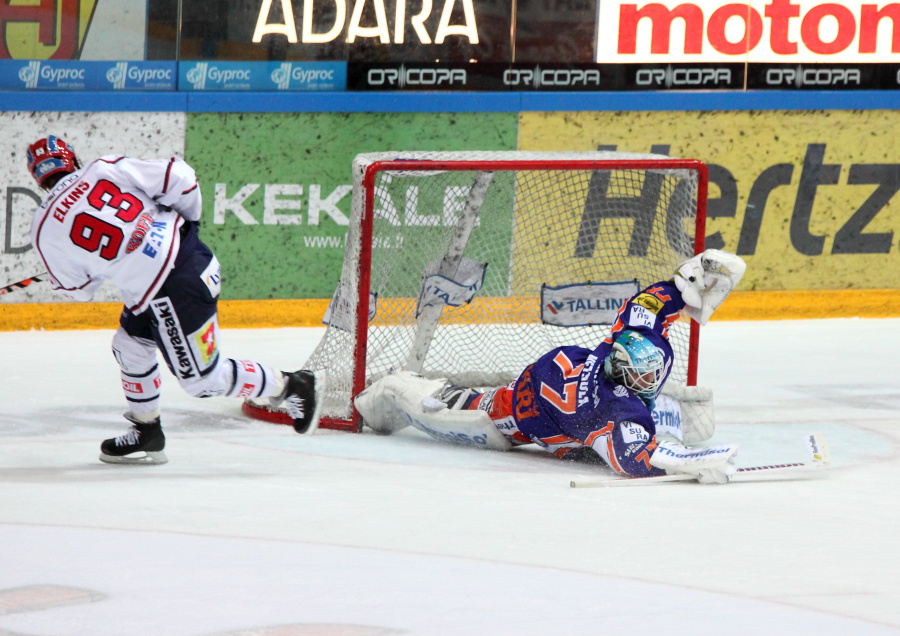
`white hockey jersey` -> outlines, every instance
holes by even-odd
[[[32,243],[46,266],[54,291],[66,297],[81,301],[89,301],[105,279],[109,280],[119,291],[126,306],[134,313],[140,313],[146,309],[173,267],[180,245],[180,230],[186,221],[199,221],[201,213],[201,196],[194,170],[181,159],[143,160],[118,156],[104,156],[59,181],[35,212],[31,232]]]

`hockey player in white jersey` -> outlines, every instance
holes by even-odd
[[[316,430],[322,378],[307,370],[281,372],[255,361],[224,358],[217,347],[217,302],[220,286],[219,263],[208,247],[199,240],[198,231],[201,209],[201,196],[194,170],[181,159],[143,160],[110,154],[82,167],[72,147],[61,139],[51,135],[28,146],[27,167],[41,188],[49,192],[34,214],[30,240],[46,267],[54,291],[72,300],[89,301],[105,280],[117,287],[125,304],[112,345],[128,407],[125,417],[132,425],[125,435],[102,442],[100,460],[112,463],[165,463],[165,439],[160,420],[160,375],[156,353],[158,349],[183,389],[192,396],[265,397],[287,408],[297,432],[308,435]]]

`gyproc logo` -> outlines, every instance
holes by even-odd
[[[83,88],[86,78],[84,68],[65,68],[44,63],[40,61],[32,61],[20,69],[18,75],[19,79],[24,82],[26,88],[36,88],[40,82],[45,86],[54,87]]]
[[[171,84],[173,79],[172,70],[168,68],[150,68],[125,62],[118,62],[115,66],[109,69],[106,74],[106,79],[112,84],[114,89],[124,89],[129,80],[131,86],[145,87],[150,85]]]
[[[335,81],[334,70],[328,69],[321,69],[306,67],[302,65],[295,65],[289,62],[281,63],[271,74],[270,77],[280,91],[289,89],[292,80],[303,86],[315,84],[322,82],[329,82],[333,83]]]
[[[191,84],[194,89],[200,90],[205,88],[207,75],[208,63],[204,62],[196,63],[196,66],[188,71],[186,75],[186,79]]]
[[[36,88],[38,83],[40,67],[40,62],[37,61],[30,62],[19,70],[18,76],[21,81],[25,83],[25,88]]]
[[[113,84],[114,89],[124,89],[127,74],[128,64],[127,62],[120,62],[106,72],[106,80]]]

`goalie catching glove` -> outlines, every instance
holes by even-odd
[[[710,317],[740,281],[747,266],[740,257],[730,253],[714,249],[709,249],[681,264],[675,274],[673,279],[686,304],[684,312],[701,325],[706,325]]]
[[[734,458],[737,452],[737,445],[723,445],[708,447],[686,447],[672,442],[662,441],[658,445],[650,459],[651,465],[664,470],[670,475],[679,474],[693,475],[700,484],[726,484],[737,469],[734,463]]]

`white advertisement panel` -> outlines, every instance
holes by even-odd
[[[725,0],[599,0],[596,36],[596,63],[684,63],[688,62],[811,63],[900,63],[900,2],[874,2],[863,0],[841,0],[835,3],[816,0],[750,0],[742,3]]]

